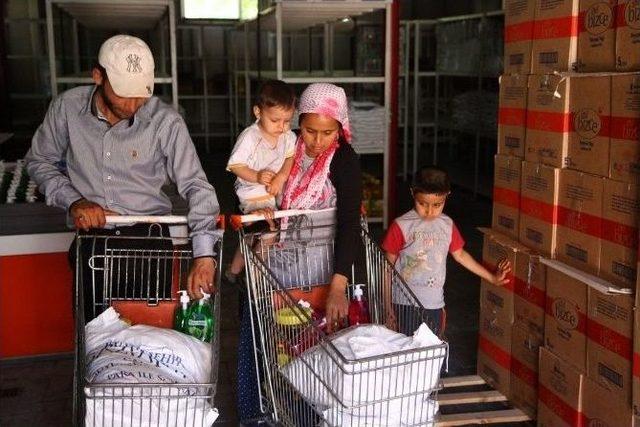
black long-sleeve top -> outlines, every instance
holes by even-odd
[[[356,253],[355,249],[359,243],[360,235],[360,210],[362,202],[362,174],[358,156],[351,145],[343,142],[336,151],[330,165],[330,172],[329,177],[336,191],[337,207],[337,220],[334,249],[334,272],[349,277]]]

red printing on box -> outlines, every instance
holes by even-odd
[[[534,286],[529,285],[523,280],[517,277],[515,279],[515,293],[527,301],[545,310],[546,292]]]
[[[507,352],[480,334],[479,337],[479,350],[483,352],[493,360],[497,362],[502,367],[509,371],[511,370],[511,355]]]
[[[513,190],[494,186],[493,197],[493,202],[510,207],[515,209],[519,209],[520,205],[520,192]]]
[[[511,372],[531,387],[536,388],[538,384],[538,373],[531,369],[514,357],[511,357]]]
[[[558,396],[541,383],[538,388],[539,396],[539,400],[550,410],[571,426],[583,426],[583,418],[581,413],[566,403],[562,398]]]
[[[498,114],[498,124],[508,126],[526,126],[526,109],[520,108],[500,107]]]
[[[520,207],[521,213],[546,222],[552,224],[557,224],[558,212],[558,206],[534,199],[521,195]]]
[[[635,250],[638,248],[638,228],[636,227],[630,226],[614,221],[603,218],[602,221],[602,239],[606,240],[613,243]]]
[[[636,144],[640,139],[640,118],[611,116],[610,133],[611,138],[634,141]]]
[[[534,21],[528,21],[520,23],[505,26],[504,33],[504,43],[511,43],[531,40],[533,35]]]
[[[591,319],[589,319],[587,323],[587,337],[592,341],[598,344],[608,350],[619,355],[625,359],[631,361],[632,359],[632,348],[633,344],[631,339]]]
[[[567,208],[559,205],[558,208],[558,224],[565,227],[600,239],[602,235],[602,218],[587,213],[583,211],[579,211]]]
[[[565,17],[561,17],[535,21],[533,32],[533,39],[553,39],[560,38],[577,37],[579,27],[578,20],[578,16],[567,16]]]

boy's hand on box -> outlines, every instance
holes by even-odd
[[[265,169],[257,172],[257,182],[263,185],[269,185],[275,175],[275,173],[269,170]]]
[[[511,271],[511,265],[508,259],[503,259],[498,263],[497,270],[494,276],[494,284],[500,286],[506,285],[511,279],[508,275]]]

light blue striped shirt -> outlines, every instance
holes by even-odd
[[[66,91],[53,100],[43,122],[34,135],[31,148],[25,157],[29,175],[36,181],[48,204],[68,210],[73,201],[84,198],[123,215],[166,215],[171,213],[171,201],[160,189],[169,179],[175,183],[179,193],[189,203],[188,222],[193,244],[194,257],[212,255],[214,243],[221,237],[222,231],[216,229],[216,219],[219,213],[219,206],[215,190],[207,180],[184,121],[176,111],[156,97],[152,97],[137,111],[132,120],[122,120],[113,126],[92,112],[92,103],[95,86],[82,86]],[[66,164],[66,171],[60,166]]]

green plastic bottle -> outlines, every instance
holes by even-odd
[[[189,311],[186,323],[186,333],[204,342],[210,342],[213,336],[214,321],[212,307],[209,294],[203,292],[204,296],[197,303],[193,303]]]
[[[180,306],[176,307],[174,319],[174,329],[181,332],[186,333],[186,323],[188,318],[189,312],[189,305],[190,299],[188,295],[186,290],[177,291],[180,295]]]

